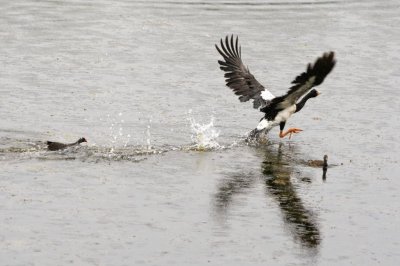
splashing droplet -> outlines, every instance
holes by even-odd
[[[147,141],[147,149],[150,150],[151,150],[151,137],[150,128],[151,128],[149,124],[147,127],[146,135],[147,135],[146,143]],[[151,119],[150,122],[151,124]]]
[[[195,119],[191,116],[188,119],[190,123],[192,133],[191,138],[194,143],[193,146],[196,150],[207,150],[218,149],[222,148],[216,140],[219,136],[220,132],[214,127],[214,117],[212,116],[209,123],[205,124],[201,124],[195,121]],[[191,111],[190,110],[188,115],[191,115]]]

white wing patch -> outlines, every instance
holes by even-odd
[[[275,96],[271,94],[268,90],[263,90],[261,93],[262,100],[263,98],[265,101],[269,101],[273,99],[274,97],[275,99]]]

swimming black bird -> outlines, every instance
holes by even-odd
[[[53,151],[61,150],[66,148],[78,145],[83,142],[87,142],[87,140],[86,139],[82,137],[77,141],[73,143],[67,144],[56,142],[48,141],[46,142],[48,150]]]
[[[264,117],[260,121],[256,128],[251,132],[250,136],[259,136],[259,134],[267,132],[275,126],[280,125],[280,130],[279,137],[282,138],[289,134],[290,138],[293,133],[298,133],[303,130],[297,128],[291,128],[285,132],[283,131],[286,122],[292,114],[300,111],[304,106],[307,100],[317,96],[319,92],[312,88],[321,84],[334,67],[336,62],[334,56],[334,52],[325,53],[316,60],[314,64],[308,64],[306,71],[295,78],[292,82],[293,86],[289,88],[288,92],[284,95],[275,98],[267,89],[258,82],[243,63],[241,57],[241,48],[238,44],[238,37],[234,40],[233,34],[230,39],[227,35],[224,42],[222,38],[219,46],[215,45],[218,51],[224,59],[218,61],[221,70],[225,71],[226,85],[233,90],[236,95],[239,95],[240,102],[245,102],[251,99],[253,100],[253,107],[265,113]],[[304,95],[305,95],[298,103],[297,101]]]

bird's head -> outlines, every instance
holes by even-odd
[[[320,91],[319,93],[318,91],[314,89],[310,91],[309,96],[312,97],[318,97],[316,96],[320,95]]]
[[[325,160],[323,161],[327,161],[328,160],[328,156],[326,155],[324,155],[323,159]]]
[[[78,143],[87,142],[87,140],[83,137],[79,139],[78,142]]]

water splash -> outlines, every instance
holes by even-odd
[[[110,153],[111,155],[114,153],[114,149],[118,147],[117,143],[124,143],[123,145],[124,149],[128,144],[130,142],[131,136],[130,134],[125,134],[124,131],[124,126],[125,120],[123,119],[123,115],[120,111],[117,116],[113,117],[111,117],[108,113],[107,117],[110,121],[110,123],[111,123],[109,127],[111,140],[111,148]]]
[[[188,113],[189,115],[188,120],[190,123],[192,133],[191,138],[193,143],[190,148],[201,151],[219,149],[223,148],[217,141],[218,136],[219,138],[220,131],[214,127],[214,116],[211,116],[210,123],[202,124],[198,122],[193,118],[191,109]]]
[[[147,150],[151,150],[152,149],[151,142],[151,134],[150,130],[151,128],[151,124],[152,120],[150,118],[149,123],[147,126],[146,134],[146,138]]]

